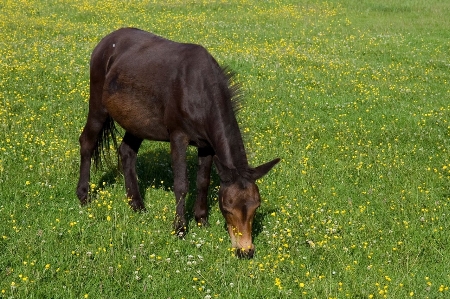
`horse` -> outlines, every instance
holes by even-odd
[[[254,168],[249,166],[242,137],[235,114],[237,88],[233,81],[231,72],[220,66],[204,47],[196,44],[175,42],[137,28],[122,28],[105,36],[93,50],[90,62],[90,95],[87,121],[79,138],[80,148],[80,174],[76,192],[82,206],[88,203],[91,160],[97,165],[104,147],[109,147],[109,140],[113,140],[122,165],[127,197],[132,210],[145,210],[145,205],[139,191],[136,169],[136,161],[139,148],[143,139],[170,142],[170,152],[174,181],[173,189],[176,201],[175,232],[181,238],[185,236],[187,228],[185,200],[188,191],[187,158],[187,146],[198,147],[198,166],[196,183],[197,195],[194,205],[194,216],[199,225],[208,225],[208,211],[207,196],[212,166],[214,162],[220,182],[218,195],[219,207],[224,217],[232,245],[238,257],[252,258],[256,249],[252,241],[252,224],[256,211],[261,202],[259,190],[255,182],[269,171],[279,162],[278,158]],[[119,124],[125,131],[120,145],[117,149],[115,123]]]

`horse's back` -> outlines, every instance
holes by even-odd
[[[102,86],[102,103],[106,108],[111,116],[124,128],[137,136],[145,139],[160,140],[168,140],[170,131],[178,130],[189,131],[191,141],[195,143],[200,139],[204,139],[206,124],[202,123],[210,112],[215,91],[218,85],[226,85],[227,81],[213,57],[201,45],[179,43],[171,41],[148,32],[131,28],[123,28],[112,33],[103,38],[94,50],[91,59],[91,84],[98,84]]]

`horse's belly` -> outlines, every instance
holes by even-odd
[[[124,129],[137,137],[144,139],[162,141],[169,141],[169,136],[168,131],[163,121],[163,112],[162,108],[151,101],[147,99],[140,99],[130,95],[124,95],[120,93],[116,93],[103,100],[103,103],[111,117]]]

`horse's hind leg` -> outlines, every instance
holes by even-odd
[[[197,190],[197,196],[194,207],[194,214],[196,222],[200,225],[204,225],[204,226],[208,224],[208,207],[207,200],[208,190],[210,183],[210,177],[214,151],[210,148],[198,148],[198,161],[197,180],[196,184]]]
[[[88,197],[90,174],[91,159],[94,152],[98,145],[98,139],[99,139],[105,124],[108,119],[108,115],[106,111],[98,111],[94,112],[90,110],[89,112],[87,121],[82,133],[81,134],[79,139],[80,145],[80,153],[81,157],[80,168],[80,175],[77,188],[77,195],[82,205],[86,204],[88,201]]]
[[[128,132],[126,132],[121,144],[119,148],[119,156],[120,154],[123,170],[126,190],[130,205],[135,211],[140,210],[145,210],[145,206],[140,194],[138,184],[136,170],[136,159],[139,148],[142,142],[142,139],[136,137]]]

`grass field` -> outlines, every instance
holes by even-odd
[[[450,294],[450,156],[450,2],[445,0],[239,1],[109,1],[2,0],[0,10],[0,298],[410,298],[448,298]],[[220,63],[234,69],[242,86],[245,104],[238,116],[251,165],[257,165],[279,156],[283,161],[258,183],[263,201],[254,225],[254,241],[257,251],[253,260],[239,260],[233,255],[217,201],[217,175],[212,179],[210,227],[198,228],[190,215],[190,232],[183,241],[171,235],[174,205],[168,143],[145,142],[138,158],[139,179],[148,211],[136,214],[128,208],[122,175],[112,165],[93,172],[91,186],[92,204],[81,208],[75,194],[79,163],[78,139],[87,115],[90,52],[105,34],[124,26],[140,27],[176,41],[202,43]],[[190,202],[194,198],[195,150],[191,149],[188,156],[191,176]]]

